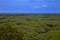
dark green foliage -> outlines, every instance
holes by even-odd
[[[23,25],[23,23],[15,23],[18,25]]]
[[[10,26],[5,28],[1,27],[0,30],[0,40],[23,40],[23,38],[21,37],[23,37],[21,33],[17,32],[17,30],[13,28],[11,28]]]
[[[43,15],[45,14],[41,15],[43,14],[39,15],[38,14],[34,15],[29,15],[24,14],[20,15],[0,15],[0,40],[60,40],[60,14],[56,14],[48,15],[49,14]]]
[[[54,27],[58,25],[55,24],[47,24],[48,27]]]

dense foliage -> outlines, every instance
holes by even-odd
[[[53,14],[49,15],[47,14],[43,15],[42,14],[38,15],[0,15],[0,40],[60,40],[60,15],[58,14]]]

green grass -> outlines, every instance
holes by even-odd
[[[51,15],[45,14],[46,15],[42,14],[44,15],[41,14],[39,15],[0,15],[0,40],[56,40],[60,40],[60,14],[49,14]],[[9,36],[12,35],[11,37]],[[12,31],[12,32],[11,33],[11,31]],[[9,39],[9,38],[10,38],[11,39]]]

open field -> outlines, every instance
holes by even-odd
[[[30,14],[32,15],[28,15],[24,14],[26,15],[0,15],[0,40],[60,40],[60,14],[36,14],[38,15],[34,14],[36,15]]]

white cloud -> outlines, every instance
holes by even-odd
[[[29,0],[11,0],[11,2],[16,3],[25,3],[31,1]]]
[[[45,1],[43,0],[33,0],[36,1]]]
[[[57,1],[55,0],[47,0],[50,1]]]
[[[34,9],[38,9],[42,7],[40,6],[33,6]]]
[[[45,4],[43,4],[42,7],[47,7],[47,5]]]

